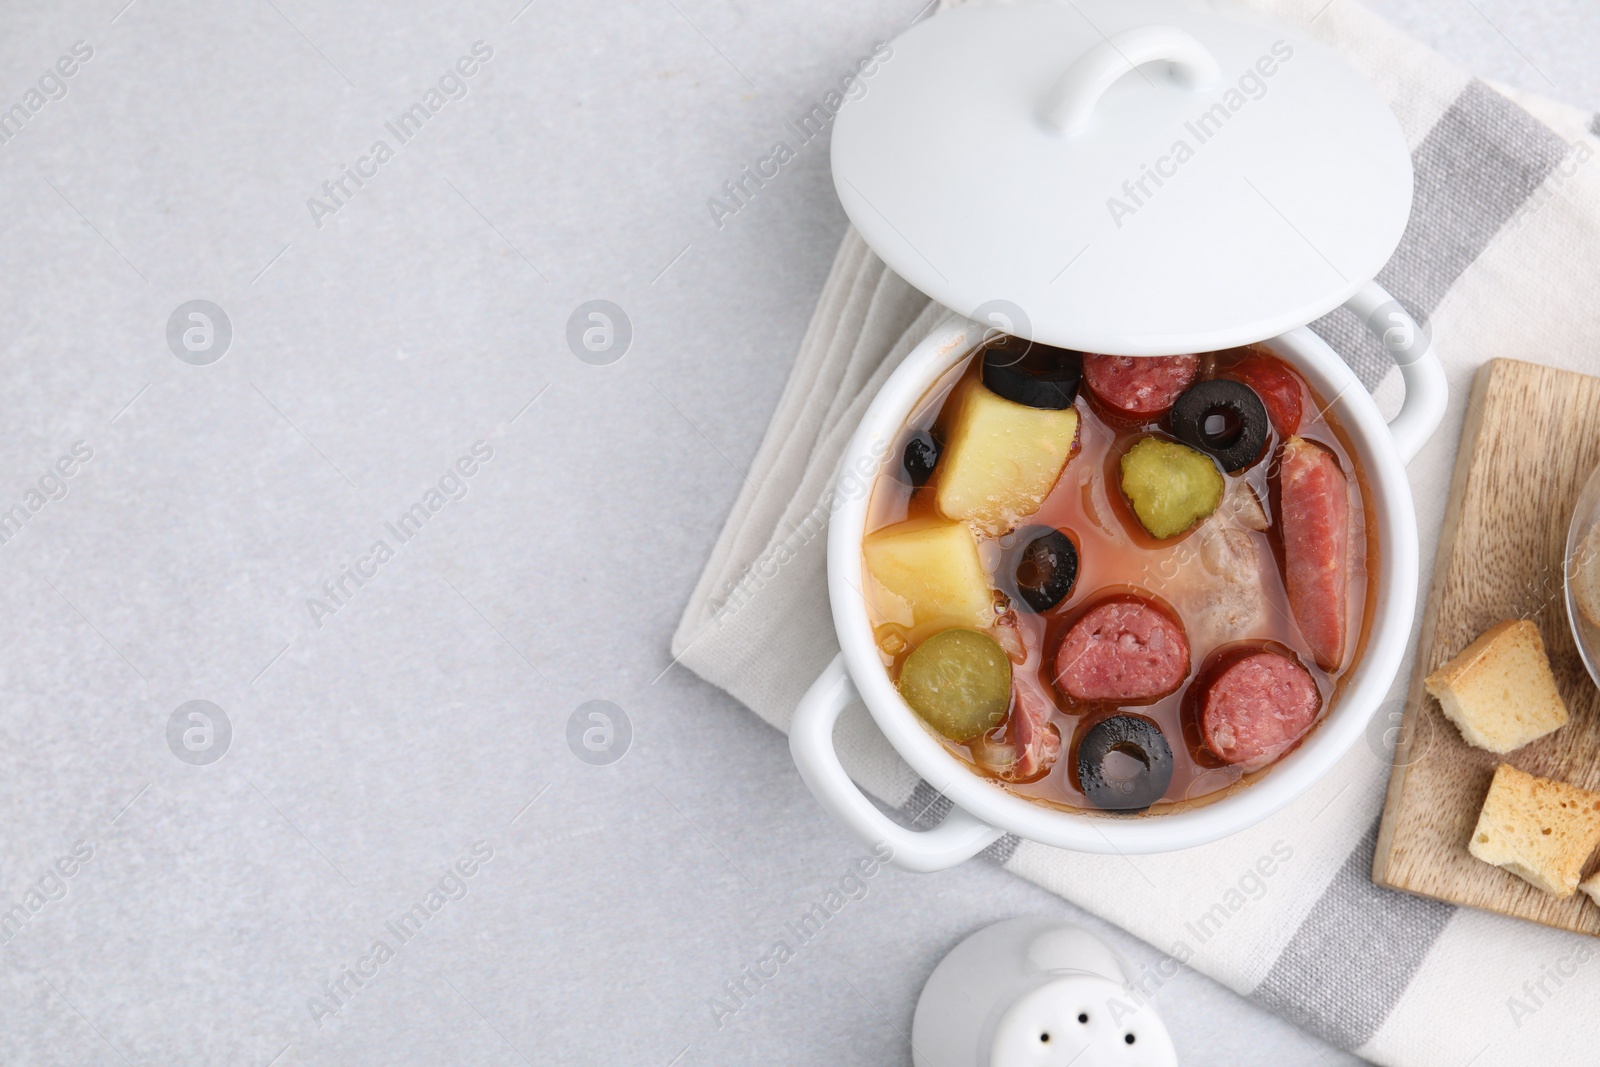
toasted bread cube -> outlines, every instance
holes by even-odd
[[[1563,898],[1575,892],[1583,866],[1600,841],[1600,793],[1528,774],[1503,763],[1497,769],[1469,844],[1469,852],[1480,860],[1503,868],[1542,890]]]
[[[1078,430],[1078,415],[1072,408],[1057,410],[1033,408],[1001,398],[975,381],[969,386],[950,434],[938,479],[937,504],[940,512],[949,519],[969,522],[990,535],[1000,535],[1037,510],[1055,484],[1072,453]]]
[[[1592,900],[1600,905],[1600,871],[1579,883],[1579,889],[1587,895]]]
[[[994,602],[971,527],[964,523],[914,518],[870,534],[863,546],[868,571],[891,603],[883,603],[884,597],[868,595],[886,617],[903,625],[921,627],[931,623],[986,628],[995,622]]]
[[[1426,690],[1440,701],[1442,712],[1457,726],[1467,743],[1502,755],[1561,728],[1568,720],[1568,711],[1557,689],[1537,626],[1529,620],[1512,620],[1496,624],[1424,680]]]

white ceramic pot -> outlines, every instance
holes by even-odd
[[[863,549],[870,495],[840,493],[842,504],[831,520],[828,545],[828,588],[841,651],[803,698],[790,725],[790,752],[818,802],[864,841],[890,843],[896,865],[921,872],[942,869],[965,860],[1008,832],[1033,841],[1083,852],[1137,854],[1185,849],[1233,834],[1277,812],[1315,784],[1363,733],[1396,676],[1408,643],[1420,579],[1415,511],[1405,469],[1441,420],[1447,399],[1447,380],[1423,333],[1377,283],[1370,283],[1347,305],[1372,324],[1401,367],[1407,392],[1396,419],[1386,425],[1372,398],[1341,357],[1305,326],[1266,342],[1273,352],[1292,363],[1323,397],[1331,397],[1330,413],[1348,434],[1370,489],[1379,545],[1376,602],[1363,655],[1339,701],[1300,746],[1247,787],[1213,802],[1173,814],[1131,817],[1067,812],[1029,801],[972,771],[937,741],[902,698],[880,661],[865,600]],[[939,827],[921,833],[903,828],[886,817],[848,778],[833,747],[833,727],[840,713],[856,699],[862,700],[888,741],[916,772],[956,805]],[[916,404],[939,377],[971,352],[987,327],[955,316],[918,344],[880,389],[844,454],[841,470],[883,463]]]
[[[975,773],[945,749],[901,698],[879,658],[862,592],[867,495],[840,492],[827,543],[829,588],[841,653],[804,697],[791,726],[791,749],[803,776],[823,806],[868,842],[887,841],[901,867],[929,871],[961,862],[1007,832],[1050,845],[1094,853],[1147,853],[1188,848],[1234,833],[1275,813],[1312,786],[1361,735],[1395,677],[1407,644],[1418,588],[1418,532],[1405,467],[1442,419],[1448,387],[1425,333],[1373,279],[1397,246],[1409,216],[1413,183],[1409,152],[1396,120],[1367,81],[1309,34],[1269,20],[1184,0],[1076,0],[1072,3],[966,5],[920,23],[894,42],[865,95],[842,107],[832,133],[833,171],[841,202],[868,244],[900,275],[958,313],[915,348],[879,391],[845,453],[841,469],[855,473],[883,462],[919,399],[993,327],[1061,348],[1127,356],[1195,353],[1261,342],[1295,366],[1329,404],[1366,476],[1378,542],[1375,604],[1362,656],[1336,704],[1301,744],[1242,790],[1173,814],[1121,817],[1064,811],[1032,802]],[[892,823],[850,782],[832,746],[833,723],[858,695],[896,752],[956,806],[939,828],[919,834]],[[1401,412],[1387,426],[1368,392],[1340,357],[1304,325],[1343,304],[1363,319],[1402,369],[1407,394]]]

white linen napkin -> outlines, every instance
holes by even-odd
[[[1600,948],[1581,936],[1376,888],[1369,878],[1377,821],[1388,776],[1393,712],[1401,706],[1413,650],[1367,740],[1301,800],[1256,828],[1208,846],[1156,857],[1089,856],[1007,838],[990,847],[989,858],[1149,941],[1171,956],[1134,979],[1135,988],[1152,993],[1182,965],[1194,967],[1312,1032],[1378,1063],[1409,1066],[1600,1062],[1594,1035],[1600,1027]],[[1409,469],[1422,535],[1422,574],[1430,574],[1471,378],[1482,361],[1502,355],[1600,373],[1600,168],[1588,165],[1599,149],[1600,119],[1544,99],[1478,82],[1349,0],[1254,0],[1250,5],[1307,28],[1370,78],[1397,113],[1413,153],[1417,193],[1408,230],[1379,280],[1430,328],[1453,392],[1445,424]],[[831,482],[842,449],[877,387],[912,347],[948,312],[894,276],[852,230],[846,235],[753,468],[673,638],[673,655],[783,731],[801,694],[837,651],[823,572]],[[858,784],[920,825],[937,822],[949,805],[898,758],[859,705],[841,719],[838,750]],[[1391,414],[1403,392],[1398,375],[1355,317],[1340,310],[1314,324]]]

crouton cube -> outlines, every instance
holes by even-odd
[[[1509,871],[1545,892],[1568,898],[1577,889],[1582,868],[1600,841],[1600,793],[1528,774],[1503,763],[1497,769],[1469,844],[1469,852],[1476,858]]]
[[[1527,620],[1512,620],[1496,624],[1424,680],[1427,691],[1439,700],[1443,713],[1456,725],[1468,744],[1499,754],[1507,753],[1560,728],[1568,722],[1568,711],[1557,689],[1537,625]]]

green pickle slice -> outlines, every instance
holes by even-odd
[[[1120,459],[1121,487],[1141,525],[1153,538],[1164,539],[1176,536],[1212,514],[1221,502],[1225,487],[1223,477],[1210,457],[1184,444],[1148,436],[1136,444]]]
[[[954,628],[938,632],[921,643],[904,661],[898,685],[903,698],[931,727],[950,740],[963,743],[1002,723],[1008,711],[1011,697],[1012,671],[1010,660],[993,637],[971,629]]]

